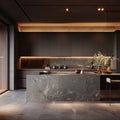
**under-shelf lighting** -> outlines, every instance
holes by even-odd
[[[19,67],[18,65],[19,69],[22,69],[23,68],[22,65],[23,62],[31,61],[35,61],[38,60],[36,61],[45,60],[53,59],[56,60],[54,59],[58,60],[56,59],[60,60],[58,59],[65,60],[84,60],[82,61],[86,60],[90,60],[91,58],[91,60],[95,57],[93,56],[76,56],[62,57],[58,57],[44,56],[21,56],[19,59]],[[105,57],[110,57],[108,56],[107,56]]]
[[[94,57],[92,56],[78,56],[64,57],[58,57],[44,56],[21,56],[20,59],[92,59]]]
[[[42,60],[45,59],[43,60],[47,59],[45,60],[50,59],[64,59],[62,60],[69,59],[84,59],[82,60],[86,59],[90,60],[88,59],[93,59],[93,56],[74,56],[64,57],[60,57],[56,56],[58,57],[46,56],[21,56],[19,59],[19,67],[18,65],[19,69],[23,68],[21,67],[22,65],[22,61],[26,60],[24,61],[29,60],[34,60],[32,61],[37,60]]]

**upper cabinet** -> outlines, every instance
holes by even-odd
[[[19,37],[18,38],[18,55],[21,56],[56,56],[60,57],[73,56],[91,56],[100,51],[105,54],[108,55],[114,55],[115,48],[114,47],[114,33],[96,33],[90,32],[92,33],[71,32],[67,33],[63,32],[59,33],[60,32],[53,32],[49,33],[49,32],[47,33],[18,33]]]

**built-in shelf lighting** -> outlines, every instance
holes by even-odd
[[[20,69],[24,68],[22,66],[22,62],[23,64],[25,60],[26,62],[29,61],[35,61],[38,60],[36,61],[45,60],[51,60],[49,59],[53,60],[51,59],[56,60],[82,60],[80,59],[85,60],[93,59],[93,56],[77,56],[63,57],[59,57],[45,56],[21,56],[19,59],[19,67],[18,65],[19,69]]]
[[[39,65],[40,67],[40,63],[41,61],[43,65],[44,62],[42,61],[47,61],[51,60],[49,61],[54,60],[52,61],[57,60],[59,61],[60,60],[66,61],[64,60],[73,60],[74,61],[75,60],[80,61],[78,60],[82,61],[80,60],[84,61],[93,60],[94,58],[94,56],[72,56],[64,57],[60,57],[56,56],[58,57],[46,56],[22,56],[19,58],[19,62],[18,67],[19,69],[26,68],[30,68],[28,66],[32,65],[33,63],[33,65],[38,64],[39,64],[38,67]],[[105,56],[108,57],[110,56]],[[28,65],[27,67],[25,66]]]
[[[21,56],[20,59],[93,59],[93,56],[78,56],[64,57],[58,57],[44,56]]]

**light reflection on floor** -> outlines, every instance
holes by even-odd
[[[6,91],[6,89],[0,89],[0,94]]]
[[[9,114],[21,111],[21,109],[22,111],[21,106],[12,104],[7,104],[0,107],[0,113],[4,114],[2,113],[6,114]]]
[[[18,91],[16,92],[8,92],[1,96],[0,97],[0,120],[41,120],[109,120],[107,119],[114,120],[119,120],[120,118],[120,103],[116,102],[112,103],[112,102],[89,102],[61,102],[43,103],[30,103],[26,102],[25,97],[26,99],[25,95],[26,95],[24,91]]]

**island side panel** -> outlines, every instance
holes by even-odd
[[[27,75],[27,101],[36,102],[45,102],[62,101],[95,101],[100,99],[100,76],[96,75],[82,75],[78,74],[64,75],[57,75],[52,74],[48,75]]]

